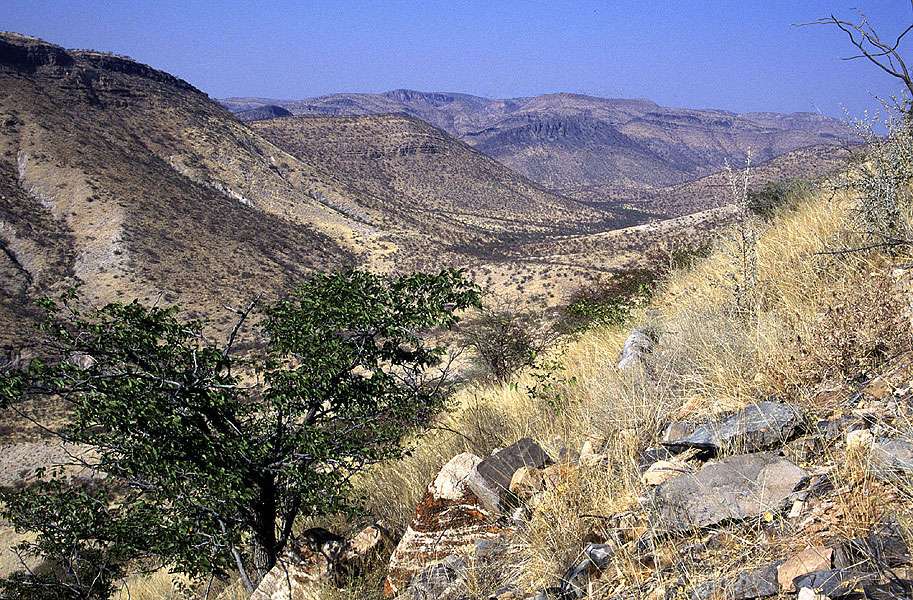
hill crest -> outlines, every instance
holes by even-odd
[[[442,129],[551,190],[563,191],[583,187],[602,186],[611,195],[623,190],[640,191],[680,185],[721,170],[725,164],[743,165],[750,154],[756,164],[804,147],[845,144],[852,137],[842,122],[811,113],[781,114],[762,112],[740,114],[719,109],[699,110],[663,107],[647,99],[609,99],[563,92],[527,97],[496,99],[457,93],[427,92],[401,89],[379,94],[343,93],[296,101],[281,101],[253,98],[230,98],[221,101],[223,105],[236,112],[270,104],[280,105],[294,114],[355,115],[398,113],[410,115]]]

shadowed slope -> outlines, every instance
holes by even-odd
[[[353,241],[360,225],[308,197],[308,176],[315,189],[328,188],[310,168],[260,139],[202,93],[174,77],[122,58],[90,52],[70,51],[30,38],[2,33],[0,47],[0,193],[4,199],[0,213],[0,265],[3,337],[12,335],[27,299],[46,291],[65,276],[78,277],[89,297],[98,301],[139,298],[151,302],[163,294],[166,301],[198,306],[202,312],[218,312],[222,304],[239,302],[260,290],[275,291],[286,287],[308,270],[353,261],[359,246]],[[279,162],[286,163],[289,173],[279,173]]]

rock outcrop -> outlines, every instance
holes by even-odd
[[[511,481],[515,473],[521,468],[526,467],[536,469],[540,469],[552,462],[549,456],[539,444],[527,437],[497,452],[482,461],[477,468],[479,475],[495,490],[502,496],[509,491]]]
[[[331,581],[332,575],[338,571],[361,567],[365,561],[380,552],[391,539],[386,527],[380,522],[363,529],[349,541],[322,528],[309,529],[293,540],[276,565],[267,573],[251,596],[249,600],[315,600],[320,597],[318,583]]]
[[[623,347],[618,359],[617,368],[623,372],[627,372],[639,367],[643,368],[647,363],[647,358],[652,352],[656,343],[656,335],[653,331],[646,328],[638,328],[633,331],[624,342]]]
[[[801,414],[797,408],[788,404],[766,401],[745,408],[727,417],[719,418],[699,427],[687,436],[663,443],[668,447],[681,449],[694,448],[716,452],[725,450],[742,452],[766,450],[781,445],[792,437],[801,424]]]
[[[479,473],[480,458],[467,452],[455,457],[444,466],[434,481],[429,484],[410,524],[391,557],[384,585],[384,595],[389,596],[400,593],[407,588],[415,576],[428,567],[439,563],[451,556],[469,555],[475,550],[477,540],[497,537],[505,528],[497,519],[498,495]]]
[[[333,570],[333,559],[322,552],[303,546],[290,549],[284,553],[277,564],[267,573],[251,596],[249,600],[317,600],[318,596],[315,586],[317,582],[327,579]]]

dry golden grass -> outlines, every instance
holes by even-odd
[[[357,491],[370,499],[368,510],[404,531],[427,484],[443,464],[458,452],[471,451],[482,456],[529,435],[555,456],[562,446],[578,448],[588,439],[602,439],[603,463],[569,471],[566,480],[545,491],[506,559],[494,565],[470,565],[466,596],[483,597],[499,581],[511,580],[528,592],[552,584],[588,542],[612,536],[622,545],[612,565],[592,587],[592,598],[607,596],[625,586],[642,598],[686,580],[692,585],[744,569],[759,567],[811,544],[869,534],[887,513],[903,513],[913,495],[905,487],[875,480],[868,453],[825,452],[815,464],[830,468],[833,480],[843,483],[822,501],[828,510],[809,524],[777,514],[726,531],[697,533],[673,543],[658,541],[646,553],[633,542],[637,533],[662,531],[662,524],[647,521],[635,500],[645,492],[635,464],[641,450],[657,443],[664,423],[681,415],[696,417],[742,406],[773,393],[801,402],[813,413],[825,415],[835,407],[809,401],[812,395],[799,393],[811,370],[822,367],[823,353],[807,364],[796,358],[811,344],[825,339],[812,336],[836,295],[857,300],[872,290],[872,279],[889,275],[891,262],[881,254],[818,255],[825,246],[837,245],[840,232],[848,228],[850,200],[822,192],[786,208],[760,232],[750,312],[735,310],[731,240],[723,239],[712,256],[666,278],[652,305],[639,311],[627,326],[590,329],[538,359],[537,365],[516,375],[511,385],[469,384],[456,395],[454,410],[441,418],[436,427],[418,440],[415,452],[401,461],[384,465],[358,478]],[[663,333],[648,373],[622,374],[614,366],[626,335],[636,325],[650,325]],[[384,568],[381,564],[374,573],[322,589],[324,598],[377,598]],[[167,598],[174,584],[165,576],[157,575],[133,583],[131,599]],[[873,324],[849,313],[845,318],[864,335]],[[608,527],[605,516],[629,511],[625,524]],[[698,559],[684,550],[692,543],[705,548]]]
[[[150,600],[154,598],[160,600],[186,600],[193,597],[189,591],[190,581],[185,577],[173,574],[164,569],[160,569],[152,573],[131,576],[124,580],[118,590],[112,595],[111,600]]]
[[[658,442],[662,424],[678,415],[701,416],[746,405],[770,394],[786,396],[824,414],[834,406],[811,405],[796,389],[797,382],[807,381],[809,367],[796,359],[837,294],[859,299],[872,288],[872,277],[889,277],[892,262],[879,253],[824,255],[820,251],[840,245],[850,222],[852,199],[822,191],[786,207],[758,233],[755,278],[749,289],[733,285],[739,276],[732,239],[722,239],[712,255],[689,268],[673,272],[662,285],[652,306],[640,311],[627,326],[587,331],[552,353],[564,368],[553,371],[557,384],[548,398],[528,391],[536,385],[535,368],[519,373],[511,386],[469,386],[457,395],[457,407],[408,459],[375,471],[360,482],[369,497],[376,498],[374,508],[399,528],[404,528],[423,488],[440,466],[458,451],[472,451],[483,456],[524,436],[532,436],[554,454],[562,443],[578,449],[587,436],[598,434],[611,441],[602,451],[610,468],[581,469],[572,482],[546,492],[520,539],[522,561],[513,565],[514,577],[528,591],[553,583],[586,543],[604,534],[601,518],[586,515],[609,515],[629,507],[644,490],[634,466],[639,451]],[[741,532],[731,544],[716,541],[714,574],[703,564],[691,564],[682,556],[667,557],[686,579],[696,581],[761,564],[806,543],[809,536],[778,516],[771,523],[759,522]],[[840,465],[835,476],[849,483],[834,500],[844,518],[834,533],[848,537],[868,532],[896,503],[897,495],[873,493],[872,471],[859,457],[826,459]],[[649,324],[663,333],[648,377],[620,374],[615,367],[620,348],[631,327]],[[622,551],[616,561],[616,572],[605,585],[645,581],[644,594],[665,583],[655,570],[644,566],[642,556]],[[864,337],[873,323],[848,313],[848,326]],[[735,293],[750,293],[749,311],[739,310]],[[742,555],[746,546],[759,549],[748,560]]]
[[[517,582],[527,591],[551,585],[587,542],[611,535],[605,516],[632,511],[619,540],[622,544],[613,564],[593,586],[593,597],[609,594],[621,586],[637,586],[642,598],[683,579],[694,584],[746,568],[757,567],[812,543],[867,534],[885,514],[910,501],[910,492],[874,480],[868,454],[827,454],[818,461],[833,468],[833,479],[844,482],[828,500],[831,513],[840,516],[827,535],[815,523],[803,530],[783,515],[752,522],[737,530],[695,535],[672,544],[658,542],[647,555],[631,541],[637,532],[662,530],[662,525],[644,520],[635,500],[645,492],[635,465],[640,450],[657,443],[663,424],[681,414],[693,417],[743,406],[765,395],[796,391],[811,369],[795,359],[821,322],[821,315],[838,293],[850,297],[871,290],[872,273],[882,278],[891,264],[881,254],[818,255],[825,246],[837,245],[840,232],[848,228],[850,200],[822,192],[785,209],[759,233],[756,269],[750,312],[735,310],[732,240],[723,239],[712,256],[666,278],[651,306],[639,311],[627,326],[592,329],[557,347],[507,385],[469,384],[456,395],[454,409],[417,442],[416,451],[401,461],[384,465],[358,478],[357,491],[370,499],[368,510],[404,531],[425,487],[440,467],[458,452],[469,451],[484,456],[525,436],[533,437],[555,456],[562,446],[578,448],[589,438],[602,438],[603,463],[573,471],[564,482],[546,491],[534,508],[528,527],[519,535],[505,562],[470,568],[466,592],[469,597],[483,597],[499,579]],[[648,374],[621,374],[615,366],[623,341],[635,325],[651,325],[663,333]],[[328,585],[323,598],[377,598],[383,570],[381,564],[374,575],[343,582],[341,592]],[[168,598],[174,582],[158,574],[132,583],[130,599]],[[680,549],[697,542],[707,547],[700,561]],[[827,412],[831,407],[805,402],[810,410]],[[871,326],[863,319],[850,319],[862,329]],[[806,402],[809,398],[795,392],[791,399]]]

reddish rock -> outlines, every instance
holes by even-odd
[[[319,596],[314,584],[322,579],[327,578],[332,571],[332,564],[324,553],[314,551],[306,547],[291,549],[283,554],[279,561],[265,576],[249,599],[252,600],[316,600]]]
[[[641,483],[646,486],[651,487],[657,486],[668,480],[684,474],[688,474],[694,472],[687,465],[674,461],[660,460],[651,465],[641,476]]]
[[[407,587],[415,575],[428,566],[439,563],[450,555],[469,555],[475,550],[477,540],[495,538],[506,529],[498,523],[495,511],[490,509],[490,502],[479,497],[491,494],[490,488],[486,489],[477,469],[481,459],[474,455],[466,453],[456,456],[444,466],[436,478],[427,488],[414,517],[391,557],[384,585],[384,595],[389,597],[398,594]]]
[[[510,491],[514,494],[521,498],[526,498],[543,489],[544,487],[544,476],[541,470],[529,467],[522,467],[514,473],[510,483]]]
[[[793,582],[797,577],[814,572],[831,568],[832,549],[821,546],[808,548],[794,555],[778,567],[778,579],[781,589],[786,592],[795,592],[796,588]]]

